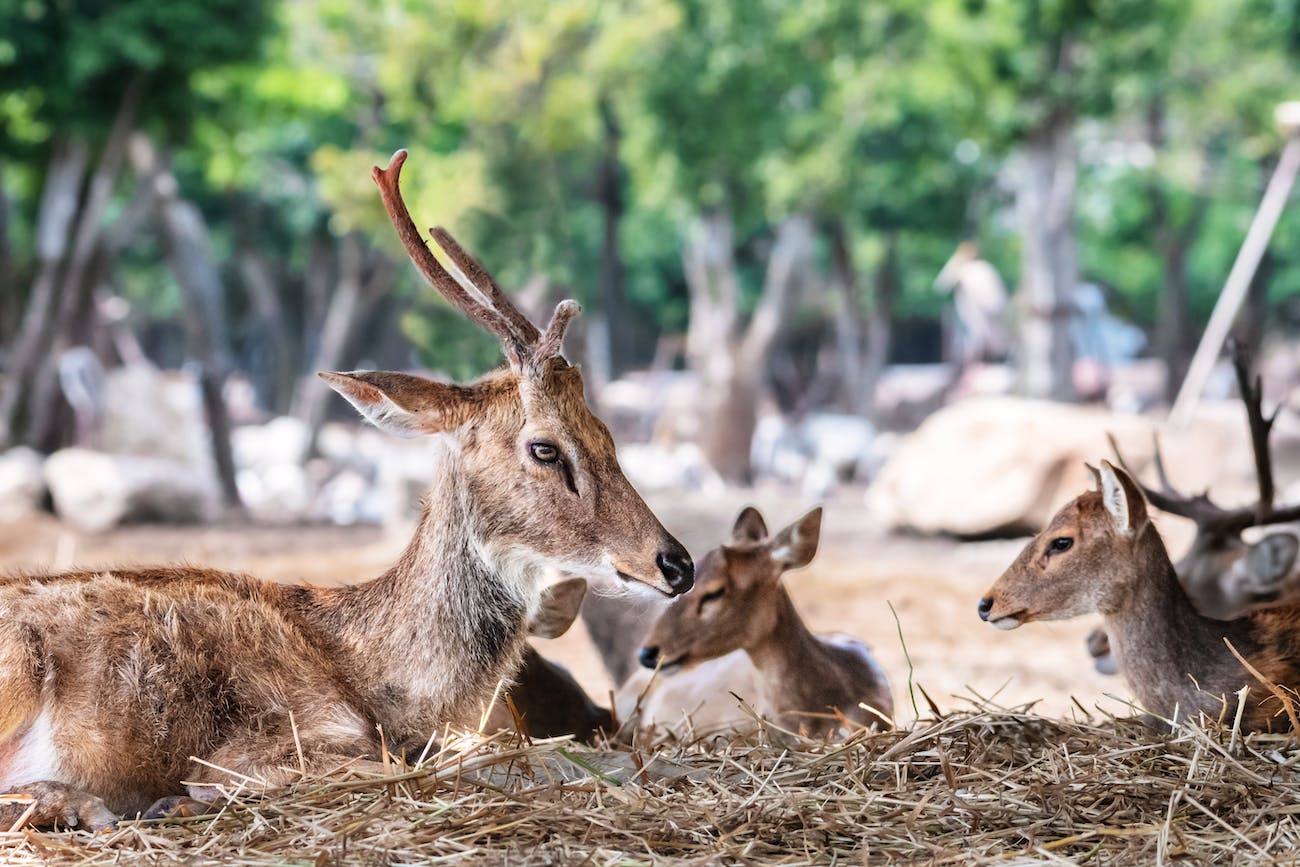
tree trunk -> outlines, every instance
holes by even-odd
[[[311,372],[338,370],[343,365],[347,350],[362,320],[362,309],[378,302],[391,288],[394,274],[391,264],[386,257],[379,257],[368,277],[366,273],[365,251],[359,235],[353,231],[341,239],[338,256],[338,281],[324,319],[311,366]],[[313,449],[316,436],[325,418],[330,389],[317,377],[313,375],[304,379],[293,414],[305,424],[309,431],[308,449]]]
[[[297,341],[283,308],[271,270],[258,252],[247,245],[237,256],[243,284],[250,296],[258,321],[258,332],[268,360],[266,380],[263,384],[263,401],[271,412],[278,414],[288,411],[300,371],[298,361]]]
[[[829,232],[832,279],[841,296],[838,313],[834,323],[834,330],[839,371],[837,405],[846,412],[855,413],[865,412],[871,400],[865,381],[865,364],[863,354],[863,335],[866,317],[861,300],[857,270],[853,259],[848,230],[841,218],[830,223]]]
[[[598,272],[599,296],[601,300],[603,325],[600,352],[605,360],[603,378],[607,380],[617,378],[627,367],[630,361],[629,335],[624,311],[625,277],[620,246],[619,231],[625,208],[619,150],[622,133],[609,100],[601,99],[600,107],[605,148],[598,168],[597,193],[603,216],[603,233]]]
[[[35,241],[37,268],[18,336],[7,362],[7,377],[0,392],[0,449],[7,448],[17,440],[19,418],[25,398],[30,393],[53,332],[58,306],[59,271],[70,241],[70,229],[77,214],[80,192],[88,155],[84,140],[71,140],[56,145],[46,179],[38,212]]]
[[[8,194],[6,164],[0,160],[0,370],[5,367],[5,351],[10,339],[17,331],[16,327],[20,309],[17,293],[17,288],[14,284],[14,273],[10,235],[10,223],[11,201]]]
[[[1067,400],[1073,397],[1072,371],[1073,353],[1069,332],[1073,292],[1078,279],[1078,269],[1074,214],[1077,161],[1073,138],[1074,118],[1070,112],[1060,108],[1037,130],[1028,136],[1022,147],[1023,169],[1017,192],[1017,215],[1021,237],[1020,314],[1020,373],[1023,392],[1033,397]]]
[[[752,482],[751,443],[756,424],[767,354],[779,332],[792,286],[811,257],[812,221],[805,215],[790,216],[781,222],[767,265],[762,294],[750,324],[741,335],[734,334],[739,292],[728,215],[713,215],[700,229],[696,249],[688,254],[688,280],[693,282],[691,328],[688,334],[688,350],[701,380],[704,407],[701,448],[712,466],[726,480],[742,484]],[[705,343],[705,333],[719,336],[711,345]],[[697,330],[696,311],[703,317]]]
[[[170,271],[180,287],[184,305],[183,314],[188,353],[199,365],[199,386],[209,428],[214,464],[225,504],[233,512],[242,512],[242,503],[236,482],[229,417],[222,390],[230,365],[230,353],[223,306],[224,288],[208,242],[207,228],[202,214],[194,204],[181,198],[177,181],[150,139],[143,134],[133,140],[131,154],[138,176],[152,183]]]
[[[867,322],[866,336],[867,344],[864,375],[864,385],[868,401],[866,408],[869,414],[875,416],[875,390],[888,364],[892,343],[892,327],[895,301],[899,292],[900,284],[898,248],[899,244],[898,231],[890,230],[885,237],[885,254],[875,272],[873,304]]]

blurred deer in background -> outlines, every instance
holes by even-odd
[[[1268,533],[1250,543],[1242,538],[1247,530],[1300,521],[1300,506],[1274,508],[1275,488],[1270,436],[1278,411],[1266,417],[1262,407],[1262,385],[1259,378],[1251,379],[1249,360],[1239,346],[1233,352],[1233,363],[1251,438],[1259,495],[1255,504],[1233,509],[1223,508],[1211,501],[1207,492],[1191,497],[1177,491],[1169,479],[1157,440],[1152,457],[1159,482],[1158,489],[1138,483],[1147,501],[1161,511],[1192,520],[1197,528],[1191,548],[1175,565],[1179,580],[1198,611],[1208,617],[1224,621],[1241,617],[1253,608],[1299,601],[1300,578],[1293,573],[1300,541],[1288,528]],[[1109,675],[1117,671],[1105,631],[1098,628],[1088,635],[1087,646],[1098,670]],[[1122,468],[1136,481],[1137,477],[1123,457],[1113,436],[1110,444]]]
[[[707,553],[700,563],[698,590],[675,601],[652,627],[639,657],[642,665],[663,675],[662,683],[645,684],[646,676],[632,678],[623,688],[619,703],[620,711],[641,697],[640,726],[674,724],[686,712],[700,729],[699,713],[714,719],[738,718],[730,691],[755,704],[756,710],[784,727],[814,737],[832,736],[848,726],[892,726],[893,703],[888,680],[864,643],[844,635],[815,635],[807,628],[780,580],[785,571],[805,566],[814,558],[819,542],[822,512],[819,507],[772,536],[758,511],[747,507],[737,518],[731,541]],[[738,651],[747,658],[748,666],[732,655]],[[700,666],[674,673],[681,666]]]
[[[622,474],[609,433],[585,403],[582,376],[560,356],[564,331],[579,309],[570,301],[558,305],[548,327],[541,332],[515,308],[485,270],[442,228],[431,232],[451,263],[444,267],[422,240],[401,198],[397,179],[407,154],[399,150],[386,170],[373,170],[386,207],[410,256],[432,285],[457,308],[500,339],[509,365],[469,385],[447,384],[391,371],[322,374],[372,424],[403,436],[434,435],[442,450],[417,532],[395,567],[368,583],[326,589],[265,583],[244,575],[187,567],[0,578],[0,788],[35,796],[31,823],[104,826],[115,813],[163,812],[186,780],[192,798],[210,802],[225,785],[263,792],[378,750],[380,729],[389,743],[408,742],[480,712],[502,678],[512,674],[524,649],[526,622],[539,603],[547,574],[557,570],[596,581],[649,587],[669,597],[691,588],[694,568],[684,548],[662,526]],[[0,827],[17,820],[24,807],[0,803]]]
[[[514,712],[518,713],[523,733],[536,738],[548,738],[572,735],[579,741],[591,742],[599,732],[613,733],[612,715],[609,710],[596,704],[564,667],[546,659],[531,645],[525,648],[521,663],[506,696],[494,703],[483,727],[483,731],[515,730],[518,724]],[[586,579],[570,579],[548,587],[543,593],[538,609],[529,619],[528,630],[530,636],[545,639],[558,638],[568,630],[578,615],[587,587]]]
[[[1234,694],[1245,686],[1264,689],[1224,642],[1228,642],[1269,684],[1291,687],[1300,686],[1300,608],[1295,605],[1251,613],[1232,620],[1215,620],[1198,612],[1180,583],[1161,537],[1149,517],[1141,490],[1128,474],[1105,461],[1094,471],[1098,489],[1081,495],[1058,512],[1046,529],[1036,536],[979,602],[979,617],[1000,629],[1014,629],[1033,620],[1057,620],[1101,612],[1118,666],[1143,708],[1158,718],[1178,720],[1201,712],[1214,719],[1230,718],[1235,711]],[[1290,719],[1277,716],[1278,709],[1248,696],[1242,722],[1249,729],[1290,729]]]

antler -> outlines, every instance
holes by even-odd
[[[1271,460],[1270,435],[1281,406],[1266,418],[1262,408],[1262,377],[1257,373],[1252,383],[1250,376],[1250,362],[1247,351],[1242,344],[1234,340],[1231,344],[1234,369],[1240,394],[1246,410],[1255,463],[1260,496],[1256,508],[1259,524],[1267,523],[1273,508],[1275,492]]]
[[[433,288],[474,321],[498,337],[512,366],[535,374],[541,372],[552,358],[559,356],[565,331],[569,323],[581,310],[574,301],[560,301],[544,335],[518,310],[483,266],[457,242],[445,228],[435,227],[429,232],[453,264],[450,272],[432,252],[416,227],[401,195],[399,180],[408,152],[403,149],[395,152],[386,169],[373,168],[372,175],[391,220],[409,256]]]
[[[1172,485],[1167,474],[1157,435],[1153,435],[1153,460],[1160,485],[1158,491],[1138,482],[1149,502],[1163,511],[1190,519],[1196,523],[1198,534],[1238,535],[1248,527],[1300,520],[1300,504],[1274,511],[1273,504],[1275,493],[1269,438],[1279,410],[1266,417],[1262,409],[1262,383],[1260,377],[1250,378],[1250,361],[1244,348],[1234,342],[1232,348],[1233,362],[1240,393],[1246,410],[1260,495],[1255,505],[1234,509],[1226,509],[1214,503],[1205,492],[1192,496],[1181,494]],[[1108,440],[1119,463],[1136,481],[1137,477],[1123,457],[1113,434],[1108,434]]]

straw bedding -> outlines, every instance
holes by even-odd
[[[1115,864],[1200,863],[1295,863],[1300,856],[1300,751],[1291,739],[1276,735],[1241,735],[1229,726],[1187,725],[1156,735],[1132,720],[1086,717],[1065,721],[981,704],[969,711],[931,716],[904,730],[858,735],[844,743],[812,743],[769,729],[747,742],[673,741],[650,746],[585,748],[563,741],[527,743],[506,735],[460,737],[416,767],[352,768],[306,781],[270,800],[235,796],[219,815],[123,825],[101,834],[0,831],[0,863],[29,864],[225,863],[234,864],[580,863],[598,865],[677,862],[755,864],[898,863],[962,864],[1036,862]]]

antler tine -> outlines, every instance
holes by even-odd
[[[1277,410],[1267,418],[1262,411],[1262,377],[1257,374],[1252,382],[1250,374],[1250,359],[1246,347],[1234,340],[1231,347],[1234,370],[1241,398],[1246,411],[1254,458],[1260,497],[1255,509],[1259,523],[1265,523],[1273,510],[1275,490],[1271,459],[1270,437],[1272,428],[1277,416]]]
[[[539,367],[560,354],[565,333],[570,323],[581,311],[580,305],[572,300],[562,300],[556,307],[544,333],[537,343],[533,364]]]
[[[479,292],[483,293],[492,307],[509,323],[523,345],[534,346],[540,335],[539,330],[511,301],[480,262],[460,245],[446,228],[439,226],[430,229],[430,234],[456,266]]]
[[[1113,433],[1107,433],[1107,438],[1120,465],[1139,486],[1148,501],[1162,511],[1192,520],[1198,526],[1198,532],[1238,532],[1251,524],[1253,510],[1226,510],[1211,501],[1207,492],[1193,496],[1189,496],[1179,493],[1169,481],[1159,443],[1158,436],[1153,435],[1154,455],[1153,460],[1161,485],[1161,490],[1152,489],[1140,481],[1123,456]]]
[[[498,337],[513,365],[521,366],[527,358],[527,346],[522,344],[504,317],[497,311],[475,300],[442,265],[429,249],[414,223],[401,195],[399,183],[401,169],[409,153],[402,149],[393,154],[387,169],[373,168],[372,177],[379,189],[387,212],[409,256],[433,288],[474,321]]]

